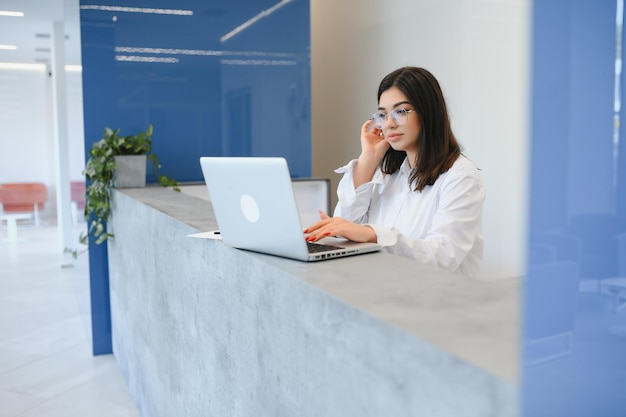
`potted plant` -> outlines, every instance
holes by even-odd
[[[88,161],[83,172],[88,181],[85,191],[86,206],[83,212],[88,223],[88,231],[81,233],[79,240],[81,244],[89,246],[90,243],[100,244],[115,236],[106,231],[106,223],[110,214],[110,206],[111,188],[115,187],[119,188],[145,186],[146,164],[150,163],[153,175],[161,186],[172,187],[175,191],[180,191],[177,181],[166,176],[157,174],[161,166],[157,156],[152,151],[152,140],[153,126],[149,125],[145,132],[140,132],[134,135],[123,136],[119,135],[120,129],[113,130],[105,127],[102,139],[94,143],[90,149]],[[117,172],[130,164],[120,159],[128,156],[139,159],[138,168],[131,169],[140,178],[134,179],[127,174]],[[68,249],[76,259],[79,253],[77,250]]]

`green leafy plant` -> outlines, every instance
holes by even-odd
[[[158,175],[161,165],[156,154],[152,153],[152,140],[153,126],[149,125],[145,132],[140,132],[135,135],[123,136],[119,135],[120,129],[113,130],[105,127],[102,139],[94,143],[90,149],[88,161],[83,172],[88,181],[85,193],[86,204],[84,211],[85,218],[88,223],[88,231],[81,233],[79,240],[80,244],[87,245],[85,252],[90,244],[100,244],[115,236],[106,230],[106,224],[111,212],[110,200],[116,166],[114,157],[122,155],[146,155],[151,167],[153,176],[161,186],[171,187],[176,191],[180,191],[177,181],[162,175]],[[80,252],[75,249],[65,249],[76,258]]]

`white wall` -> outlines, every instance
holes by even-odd
[[[487,191],[484,215],[485,249],[484,278],[520,276],[524,273],[525,253],[527,166],[529,123],[529,76],[530,0],[396,0],[383,2],[368,0],[311,0],[312,123],[313,127],[313,176],[331,177],[334,190],[340,177],[332,170],[358,155],[360,150],[359,138],[360,126],[375,109],[378,84],[384,75],[401,66],[409,65],[426,67],[439,79],[448,102],[455,134],[465,148],[465,153],[482,169]]]
[[[27,181],[40,181],[47,182],[52,172],[53,152],[52,147],[54,143],[51,139],[51,122],[50,89],[50,80],[47,76],[45,71],[24,71],[4,70],[0,69],[0,135],[0,182]]]
[[[42,182],[48,186],[49,198],[42,215],[53,223],[56,216],[56,180],[57,154],[55,148],[55,129],[53,109],[53,77],[49,75],[54,50],[51,37],[38,40],[38,46],[49,47],[51,51],[47,53],[40,53],[40,58],[48,61],[46,69],[37,70],[29,69],[8,69],[0,68],[0,183],[11,182]],[[69,180],[84,180],[82,173],[84,165],[84,141],[82,91],[82,76],[80,72],[66,71],[67,132],[69,145]],[[67,37],[65,45],[65,64],[79,65],[80,61],[79,0],[32,0],[28,6],[32,7],[45,8],[48,21],[40,22],[35,18],[30,24],[38,24],[37,32],[53,34],[53,20],[63,21]],[[0,33],[4,39],[12,39],[5,31],[10,30],[0,26]],[[12,63],[10,54],[5,54],[2,63]],[[32,37],[31,29],[25,33]]]
[[[48,186],[49,200],[45,207],[43,217],[54,218],[56,213],[55,154],[55,145],[52,109],[52,80],[47,71],[19,70],[0,69],[0,183],[11,182],[42,182]],[[67,89],[69,142],[70,140],[70,180],[83,180],[84,154],[82,96],[82,78],[80,73],[70,72],[66,74]]]
[[[45,70],[38,71],[28,70],[10,70],[0,69],[0,145],[0,183],[13,182],[42,182],[49,187],[49,196],[53,199],[45,205],[43,216],[50,217],[51,210],[55,210],[54,197],[54,138],[52,134],[51,79]]]

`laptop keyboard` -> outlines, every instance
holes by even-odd
[[[328,245],[317,243],[311,242],[307,242],[308,250],[309,253],[316,253],[321,252],[338,249],[342,249],[344,248],[338,246],[332,245]]]

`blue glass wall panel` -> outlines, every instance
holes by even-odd
[[[100,137],[105,127],[120,128],[123,135],[144,131],[149,124],[154,126],[153,149],[162,164],[161,173],[182,182],[203,181],[199,161],[200,156],[282,156],[287,158],[293,178],[311,176],[310,64],[309,60],[310,40],[309,0],[234,0],[227,2],[207,0],[160,1],[142,0],[102,0],[97,3],[81,0],[80,8],[86,153]],[[94,354],[110,352],[110,326],[108,306],[108,278],[106,249],[90,251],[90,273],[92,284],[92,316],[99,319],[93,323]],[[148,169],[147,183],[155,181]]]
[[[626,213],[624,205],[626,155],[624,151],[624,133],[615,122],[616,51],[623,57],[621,49],[617,47],[616,28],[617,0],[541,0],[533,3],[532,81],[532,127],[530,181],[528,268],[524,289],[523,416],[567,417],[588,416],[618,417],[626,415],[626,305]],[[618,104],[618,118],[624,118]]]
[[[84,83],[83,90],[84,122],[86,133],[85,137],[98,138],[103,129],[99,124],[103,120],[114,120],[117,113],[115,106],[108,104],[116,101],[115,88],[100,88],[100,86],[109,84],[110,75],[114,70],[114,57],[113,50],[92,47],[83,49],[82,54],[83,63],[88,62],[87,73],[88,71],[91,83]],[[107,251],[106,244],[89,249],[90,289],[90,297],[92,332],[92,351],[94,355],[112,353],[112,341],[109,292],[109,283]],[[92,25],[82,28],[83,39],[88,38],[91,45],[106,45],[112,43],[114,33],[105,25]],[[89,71],[89,68],[97,68],[99,71]],[[86,153],[89,149],[86,145]],[[86,128],[91,125],[91,129]]]
[[[304,22],[303,16],[309,15],[309,2],[300,1],[280,9],[268,17],[222,43],[229,53],[229,57],[221,61],[225,129],[223,140],[225,153],[229,155],[248,155],[271,156],[278,152],[288,159],[291,173],[295,177],[305,177],[310,175],[311,169],[310,157],[301,158],[311,153],[310,132],[310,59],[308,46],[303,49],[303,44],[294,33],[294,22]],[[309,31],[309,23],[297,30]],[[247,126],[243,131],[237,126]],[[256,51],[250,55],[245,51]]]
[[[153,148],[163,164],[163,173],[180,181],[201,181],[202,177],[198,161],[199,157],[209,155],[283,156],[287,158],[294,177],[310,177],[311,167],[309,29],[309,0],[292,0],[288,2],[239,0],[229,2],[201,1],[105,1],[93,2],[81,1],[81,21],[85,96],[100,97],[98,105],[85,105],[85,131],[87,149],[101,137],[104,127],[121,128],[122,135],[144,130],[149,123],[154,125]],[[155,182],[148,174],[147,182]]]

